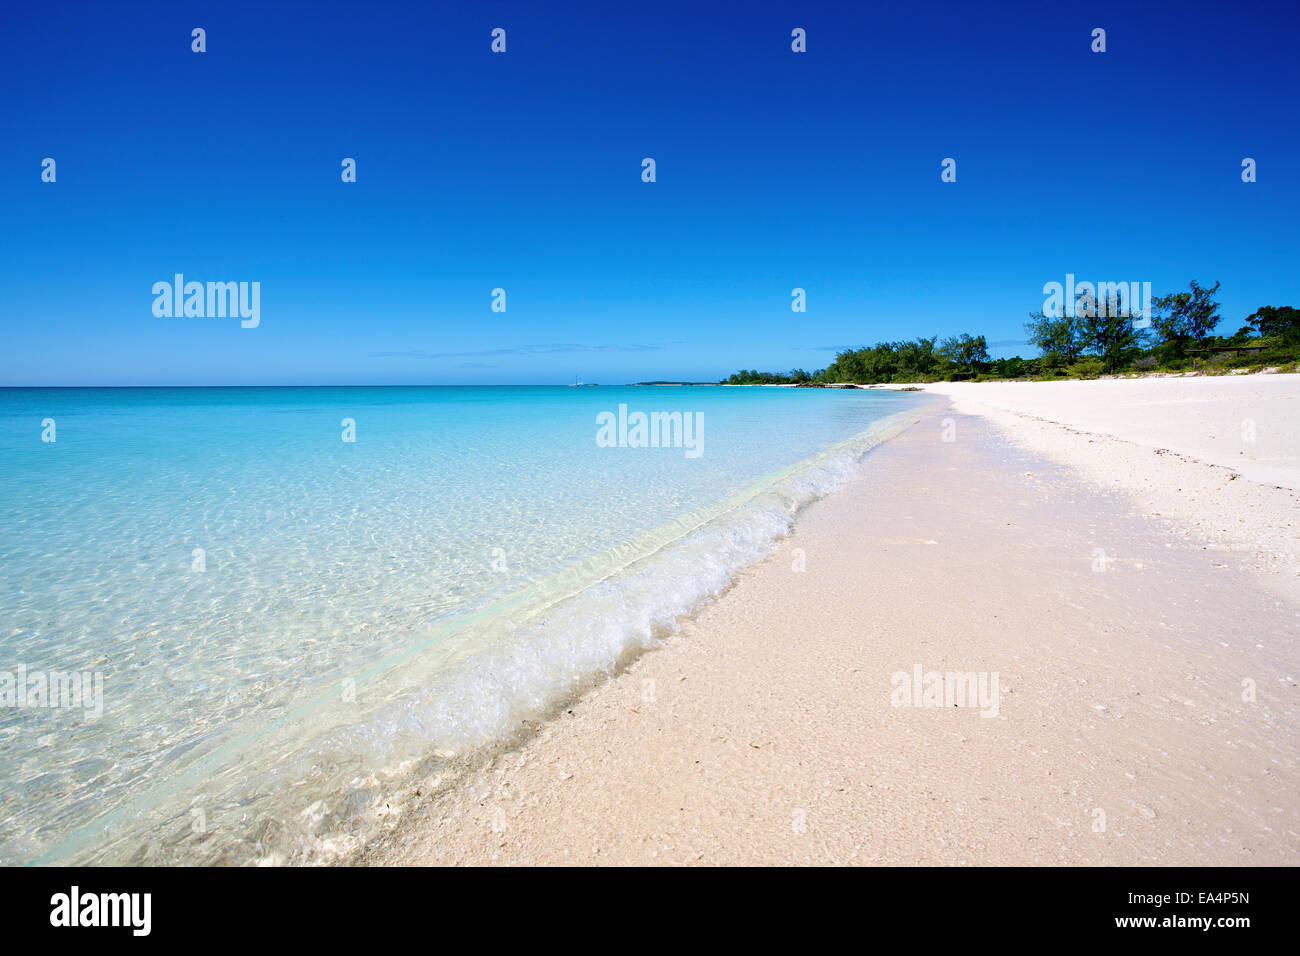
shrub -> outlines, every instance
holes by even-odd
[[[1068,366],[1066,370],[1071,378],[1084,379],[1095,379],[1106,371],[1106,363],[1102,358],[1095,356],[1085,356]]]

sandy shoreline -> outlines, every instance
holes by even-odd
[[[1286,864],[1300,855],[1300,735],[1295,679],[1300,676],[1300,604],[1294,599],[1297,493],[1208,460],[1206,449],[1164,425],[1166,454],[1156,454],[1122,424],[1106,437],[1063,414],[1085,391],[1035,410],[982,384],[946,387],[953,402],[870,454],[860,479],[804,511],[791,538],[659,647],[641,656],[530,734],[455,780],[425,780],[400,796],[384,842],[361,860],[373,864]],[[1290,455],[1300,395],[1293,375],[1277,395],[1208,400],[1189,434],[1200,442],[1211,414],[1257,420],[1256,458]],[[997,676],[996,716],[971,706],[899,706],[894,675],[921,670]],[[1168,411],[1199,394],[1173,379],[1149,408]]]
[[[1250,556],[1250,568],[1261,573],[1260,583],[1300,604],[1300,375],[1258,375],[1040,383],[947,383],[925,386],[926,391],[950,398],[956,411],[980,415],[997,425],[1015,444],[1073,468],[1099,488],[1123,492],[1141,513],[1174,521],[1174,532],[1205,547],[1240,551]]]

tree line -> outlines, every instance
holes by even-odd
[[[1149,324],[1130,315],[1119,293],[1112,293],[1105,302],[1083,293],[1069,311],[1031,313],[1025,327],[1029,344],[1040,350],[1038,357],[990,359],[986,338],[965,333],[940,340],[936,337],[880,343],[869,347],[841,350],[829,367],[811,373],[801,368],[782,373],[741,370],[722,381],[722,385],[787,384],[803,385],[904,383],[943,380],[1093,378],[1103,374],[1185,370],[1195,366],[1217,371],[1275,365],[1294,372],[1300,362],[1300,309],[1264,305],[1245,318],[1238,331],[1228,336],[1214,334],[1223,319],[1217,297],[1221,283],[1203,286],[1193,279],[1187,290],[1153,298]]]

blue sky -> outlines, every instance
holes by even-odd
[[[174,3],[7,5],[0,17],[0,205],[7,242],[0,260],[0,384],[516,384],[718,378],[740,367],[820,369],[839,347],[928,334],[984,333],[998,354],[1028,354],[1022,326],[1050,280],[1151,281],[1156,294],[1221,279],[1227,329],[1260,305],[1299,305],[1300,89],[1292,63],[1300,32],[1295,4],[1151,3],[766,3],[181,3]],[[155,318],[151,286],[180,272],[190,280],[261,282],[261,326],[250,330],[227,318]],[[790,312],[791,288],[807,289],[807,313]],[[808,53],[790,52],[792,28],[807,30]],[[1107,53],[1090,52],[1092,28],[1107,29]],[[340,182],[342,158],[357,159],[357,183]],[[191,53],[191,28],[207,30],[207,53]],[[1242,158],[1258,161],[1258,182],[1241,183]],[[939,181],[943,158],[957,159],[957,183]],[[507,30],[507,53],[490,52],[492,28]],[[641,182],[641,158],[656,159],[657,183]],[[57,160],[57,182],[41,183],[42,158]],[[490,311],[494,287],[506,289],[507,312]]]

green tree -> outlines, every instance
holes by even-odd
[[[1154,327],[1161,340],[1169,346],[1175,354],[1181,356],[1190,342],[1200,346],[1211,336],[1220,319],[1218,302],[1214,297],[1221,285],[1218,281],[1211,287],[1202,287],[1194,279],[1189,286],[1189,291],[1169,294],[1155,299],[1152,305],[1158,316],[1155,320]]]
[[[939,349],[939,354],[949,362],[964,370],[975,370],[979,365],[989,363],[986,338],[982,335],[973,337],[967,333],[963,333],[959,336],[945,339]]]
[[[899,343],[897,350],[901,376],[910,380],[924,379],[933,373],[939,362],[939,358],[936,352],[937,337],[919,338],[913,341]]]
[[[1040,311],[1030,314],[1030,322],[1025,325],[1029,343],[1040,349],[1044,355],[1055,355],[1067,362],[1073,363],[1082,353],[1084,348],[1081,323],[1077,317],[1068,315],[1050,316]]]
[[[1084,318],[1083,336],[1087,344],[1087,350],[1095,354],[1104,361],[1107,372],[1112,374],[1132,360],[1141,350],[1142,333],[1134,330],[1131,317],[1123,314],[1115,314],[1109,310],[1097,310],[1096,314]]]
[[[1300,311],[1292,307],[1279,307],[1265,306],[1258,309],[1246,319],[1247,323],[1259,332],[1262,337],[1276,337],[1286,344],[1300,344]]]
[[[1079,326],[1079,336],[1085,350],[1093,353],[1103,360],[1107,372],[1112,374],[1135,357],[1141,348],[1145,333],[1134,329],[1132,318],[1123,300],[1122,293],[1116,292],[1105,302],[1099,304],[1092,296],[1082,295],[1076,307]]]

